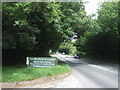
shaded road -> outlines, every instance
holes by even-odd
[[[67,55],[56,54],[56,57],[60,59],[62,61],[70,65],[73,71],[73,73],[72,73],[74,77],[78,79],[82,84],[84,88],[118,88],[118,65],[114,64],[110,64],[96,61],[83,58],[79,59],[74,59],[73,57],[65,56]]]

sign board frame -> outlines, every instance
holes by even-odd
[[[54,57],[27,57],[26,59],[26,63],[27,67],[49,67],[54,66],[58,64],[58,60]]]

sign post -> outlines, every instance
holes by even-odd
[[[58,63],[56,63],[56,58],[52,57],[27,57],[26,60],[27,67],[49,67],[54,66]]]

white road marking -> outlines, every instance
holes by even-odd
[[[101,67],[101,66],[94,65],[86,63],[87,64],[90,66],[92,66],[103,70],[108,71],[112,73],[118,73],[118,69],[117,71],[113,71],[109,69]],[[59,56],[65,57],[67,55],[61,55]],[[69,59],[66,58],[66,60],[70,61],[69,60]],[[71,59],[71,61],[72,61],[72,60]],[[85,63],[84,62],[84,64],[85,64]]]
[[[114,73],[118,73],[118,71],[113,71],[109,69],[105,68],[104,68],[100,66],[89,64],[87,65],[92,66],[103,70],[108,71]]]

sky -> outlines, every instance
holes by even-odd
[[[98,6],[98,3],[103,1],[105,0],[86,0],[84,1],[88,3],[85,4],[85,9],[87,13],[87,15],[94,14],[96,14]]]

